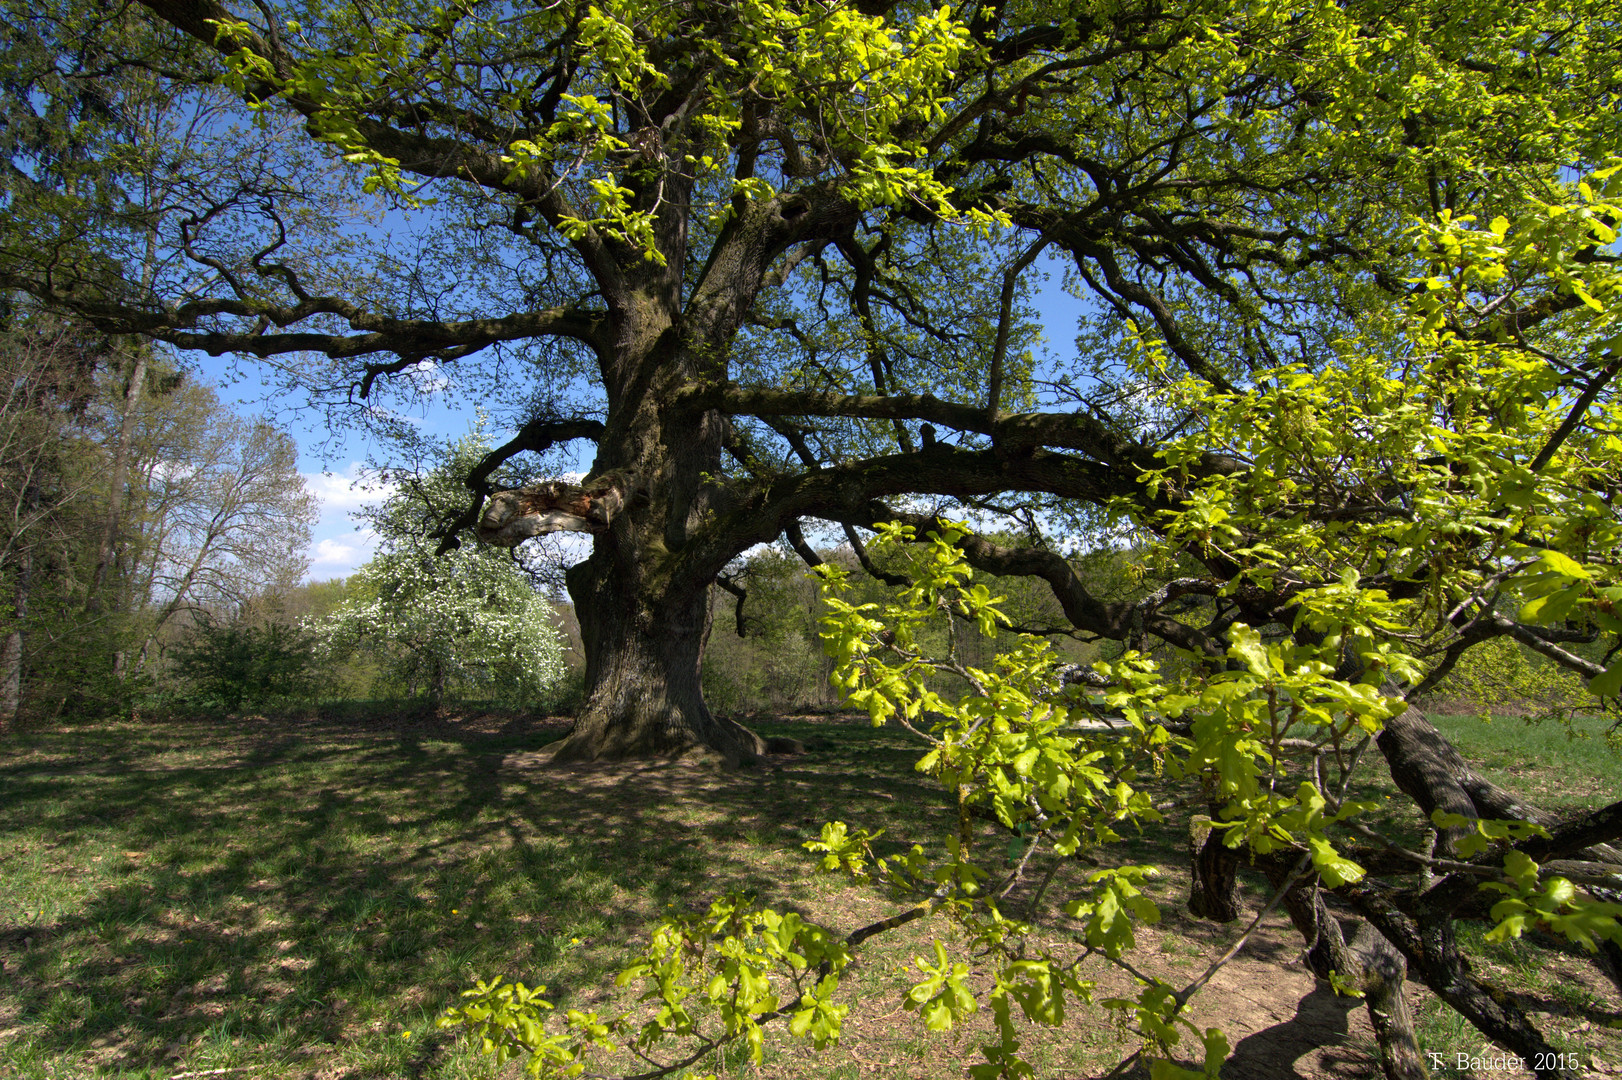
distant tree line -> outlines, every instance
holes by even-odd
[[[0,726],[9,724],[24,710],[46,715],[127,711],[152,688],[170,650],[203,611],[222,615],[297,584],[306,569],[304,554],[317,508],[298,475],[293,439],[265,422],[239,416],[162,352],[8,307],[0,312]]]
[[[0,731],[21,716],[91,718],[163,709],[273,708],[334,698],[416,700],[435,708],[450,698],[475,698],[516,707],[553,701],[566,679],[560,621],[540,584],[507,550],[473,545],[436,559],[434,527],[460,492],[449,469],[486,450],[478,433],[442,451],[442,459],[390,474],[392,494],[363,514],[380,537],[379,553],[347,580],[303,583],[316,502],[304,487],[292,438],[264,421],[241,417],[165,353],[12,307],[0,327]]]

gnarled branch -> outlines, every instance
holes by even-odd
[[[588,485],[548,482],[497,492],[490,497],[478,522],[477,533],[480,540],[497,546],[512,547],[532,537],[560,531],[599,533],[606,531],[615,517],[626,506],[632,486],[619,477],[608,475],[597,479]]]

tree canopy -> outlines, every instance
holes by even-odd
[[[699,741],[747,757],[759,740],[709,715],[696,680],[711,581],[739,552],[817,519],[862,527],[919,510],[918,496],[993,513],[1020,492],[1030,526],[1123,521],[1152,533],[1188,486],[1142,483],[1174,436],[1186,483],[1261,475],[1202,403],[1223,395],[1286,394],[1288,381],[1341,370],[1407,381],[1419,359],[1389,311],[1420,293],[1446,299],[1455,252],[1508,244],[1491,278],[1468,279],[1433,331],[1464,343],[1517,342],[1550,418],[1602,406],[1607,367],[1570,350],[1596,297],[1581,274],[1606,262],[1601,203],[1547,219],[1616,148],[1616,25],[1596,7],[1453,4],[1325,6],[977,3],[958,9],[891,3],[232,6],[205,0],[155,0],[111,14],[66,4],[16,13],[11,35],[18,130],[50,130],[50,117],[83,117],[70,147],[18,138],[12,146],[0,283],[122,331],[192,349],[268,359],[320,399],[386,418],[393,401],[457,388],[486,400],[517,433],[469,473],[474,501],[460,521],[500,544],[563,528],[594,534],[594,553],[568,579],[585,624],[588,698],[570,754],[647,753]],[[1162,610],[1110,608],[1036,552],[1020,564],[1058,583],[1080,628],[1117,639],[1140,626],[1180,647],[1207,651],[1215,639]],[[493,492],[496,467],[577,439],[597,444],[584,481]],[[1031,296],[1054,259],[1089,310],[1073,350],[1040,344]],[[1272,508],[1280,520],[1354,517],[1333,448],[1313,444],[1302,461],[1321,481]],[[1228,551],[1211,574],[1226,582],[1247,565]],[[1390,477],[1391,498],[1413,500],[1414,476]],[[1496,416],[1504,440],[1536,437]],[[1440,568],[1422,588],[1452,589]]]
[[[803,522],[945,535],[973,568],[1045,579],[1077,633],[1179,656],[1177,673],[1129,660],[1090,675],[1142,716],[1192,717],[1188,769],[1208,778],[1225,839],[1212,864],[1289,839],[1316,850],[1314,789],[1286,807],[1255,775],[1288,737],[1339,752],[1348,717],[1372,733],[1397,783],[1435,822],[1437,857],[1468,865],[1477,834],[1514,842],[1525,860],[1577,857],[1595,882],[1614,876],[1615,807],[1543,840],[1472,821],[1555,822],[1472,772],[1410,703],[1480,643],[1507,637],[1580,674],[1603,705],[1619,691],[1615,501],[1622,450],[1616,406],[1619,26],[1608,5],[1363,0],[1314,6],[1213,2],[758,2],[220,4],[214,0],[149,0],[138,8],[88,11],[69,2],[10,12],[7,108],[36,133],[76,117],[73,140],[12,139],[0,284],[113,331],[272,362],[318,399],[384,421],[401,402],[459,390],[485,401],[516,433],[468,470],[469,506],[442,530],[445,547],[468,525],[498,545],[564,529],[591,535],[592,553],[567,572],[586,649],[586,703],[557,760],[672,752],[699,743],[749,758],[762,740],[706,709],[698,676],[714,580],[744,550],[779,537],[808,555]],[[1534,1026],[1470,973],[1450,929],[1476,895],[1473,869],[1420,888],[1358,883],[1327,856],[1310,864],[1434,988],[1492,1038],[1531,1057],[1544,1046]],[[1133,596],[1100,597],[1062,555],[1065,530],[1129,539],[1149,553]],[[580,439],[597,447],[585,477],[498,488],[499,469]],[[1033,298],[1051,267],[1086,304],[1074,347],[1041,339]],[[1324,973],[1345,970],[1327,912],[1280,880]],[[1502,863],[1518,904],[1565,919],[1554,881]],[[944,527],[940,513],[1026,534],[1021,545]]]

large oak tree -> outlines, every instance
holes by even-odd
[[[105,137],[98,159],[63,179],[25,163],[11,168],[0,282],[115,331],[278,364],[308,390],[385,415],[391,385],[411,393],[444,378],[506,410],[518,433],[470,473],[470,521],[495,544],[564,529],[590,534],[593,551],[567,574],[586,644],[588,698],[562,756],[635,756],[704,744],[736,757],[759,752],[760,739],[706,709],[697,676],[716,575],[748,547],[784,536],[799,546],[806,518],[859,527],[918,513],[920,496],[991,513],[1005,494],[1037,501],[1030,527],[1104,510],[1149,533],[1200,478],[1243,477],[1251,465],[1224,435],[1190,451],[1187,437],[1212,421],[1189,403],[1271,384],[1263,371],[1335,369],[1352,336],[1399,355],[1402,335],[1367,318],[1424,289],[1429,254],[1408,233],[1416,221],[1511,214],[1558,196],[1616,146],[1617,25],[1581,3],[1552,9],[1489,2],[1319,5],[985,1],[937,10],[912,2],[286,3],[151,0],[111,12],[29,8],[8,30],[18,54],[50,57],[31,102],[84,98],[87,86],[149,118]],[[1079,632],[1221,658],[1235,609],[1256,626],[1280,619],[1307,568],[1237,584],[1260,555],[1189,533],[1181,549],[1205,574],[1129,604],[1102,602],[1049,550],[964,541],[981,565],[1049,579]],[[1519,338],[1538,357],[1583,299],[1546,265],[1511,269],[1514,289],[1453,319],[1459,334]],[[1347,521],[1413,502],[1397,476],[1372,510],[1337,483],[1334,451],[1305,467],[1321,480],[1266,513]],[[1039,277],[1058,267],[1088,305],[1076,348],[1041,349],[1030,305]],[[582,481],[490,491],[497,467],[576,439],[596,444]],[[1612,369],[1551,357],[1546,398],[1595,406]],[[1548,634],[1473,617],[1481,603],[1456,610],[1445,650],[1506,632],[1571,658]],[[1452,563],[1388,570],[1447,609]],[[1173,613],[1190,592],[1233,594],[1205,624]],[[1180,438],[1179,483],[1144,484],[1169,438]],[[370,197],[388,212],[382,224],[340,231]],[[1605,258],[1585,239],[1571,258]],[[158,177],[163,199],[135,197]]]
[[[560,757],[622,757],[706,745],[741,758],[762,742],[704,707],[698,676],[713,582],[737,554],[780,536],[808,555],[806,519],[859,529],[893,521],[942,534],[934,512],[1010,513],[1032,543],[950,534],[975,568],[1045,578],[1076,633],[1181,656],[1175,676],[1130,656],[1097,675],[1134,715],[1187,720],[1185,766],[1203,777],[1225,836],[1201,849],[1202,909],[1226,918],[1241,851],[1274,876],[1320,975],[1363,973],[1393,1076],[1423,1075],[1413,1044],[1390,1027],[1403,965],[1491,1038],[1530,1057],[1552,1049],[1534,1022],[1468,964],[1454,922],[1482,916],[1482,877],[1506,891],[1494,917],[1505,933],[1540,924],[1586,937],[1618,979],[1614,913],[1570,898],[1616,884],[1617,806],[1563,824],[1474,773],[1409,702],[1482,641],[1507,637],[1583,675],[1601,700],[1619,692],[1617,344],[1619,27],[1608,5],[1362,0],[1318,5],[980,0],[952,10],[903,2],[272,3],[148,0],[110,12],[14,10],[4,32],[37,81],[7,95],[13,111],[64,116],[89,101],[68,170],[11,147],[0,283],[119,332],[278,363],[305,389],[385,420],[399,393],[437,394],[446,379],[502,409],[517,433],[470,471],[468,523],[497,544],[566,529],[591,535],[592,553],[567,573],[587,649],[588,699]],[[1360,878],[1324,839],[1331,764],[1351,773],[1357,728],[1373,729],[1394,780],[1434,822],[1434,851],[1373,843]],[[1129,534],[1154,555],[1137,594],[1101,597],[1042,536],[1065,523]],[[1031,297],[1055,265],[1088,304],[1073,351],[1036,340]],[[490,490],[498,470],[576,439],[597,447],[584,479]],[[1494,827],[1513,851],[1479,855],[1473,818],[1541,821],[1545,837]],[[1317,777],[1290,798],[1271,763],[1301,743]],[[1318,884],[1380,931],[1362,952]],[[876,653],[906,644],[857,621],[844,638]],[[148,123],[96,125],[138,105]],[[875,703],[907,697],[884,683],[863,690]],[[998,792],[1029,781],[1011,761]],[[387,215],[357,224],[370,197]]]

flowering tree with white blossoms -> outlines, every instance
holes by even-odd
[[[418,474],[398,477],[400,488],[366,514],[381,538],[381,550],[351,578],[351,597],[313,627],[330,658],[366,651],[381,663],[380,684],[423,697],[434,708],[452,691],[521,706],[542,697],[564,674],[561,637],[549,605],[508,550],[470,543],[437,557],[434,550],[441,540],[433,533],[446,507],[466,498],[456,473],[488,451],[488,443],[478,430],[451,446],[443,462]]]

